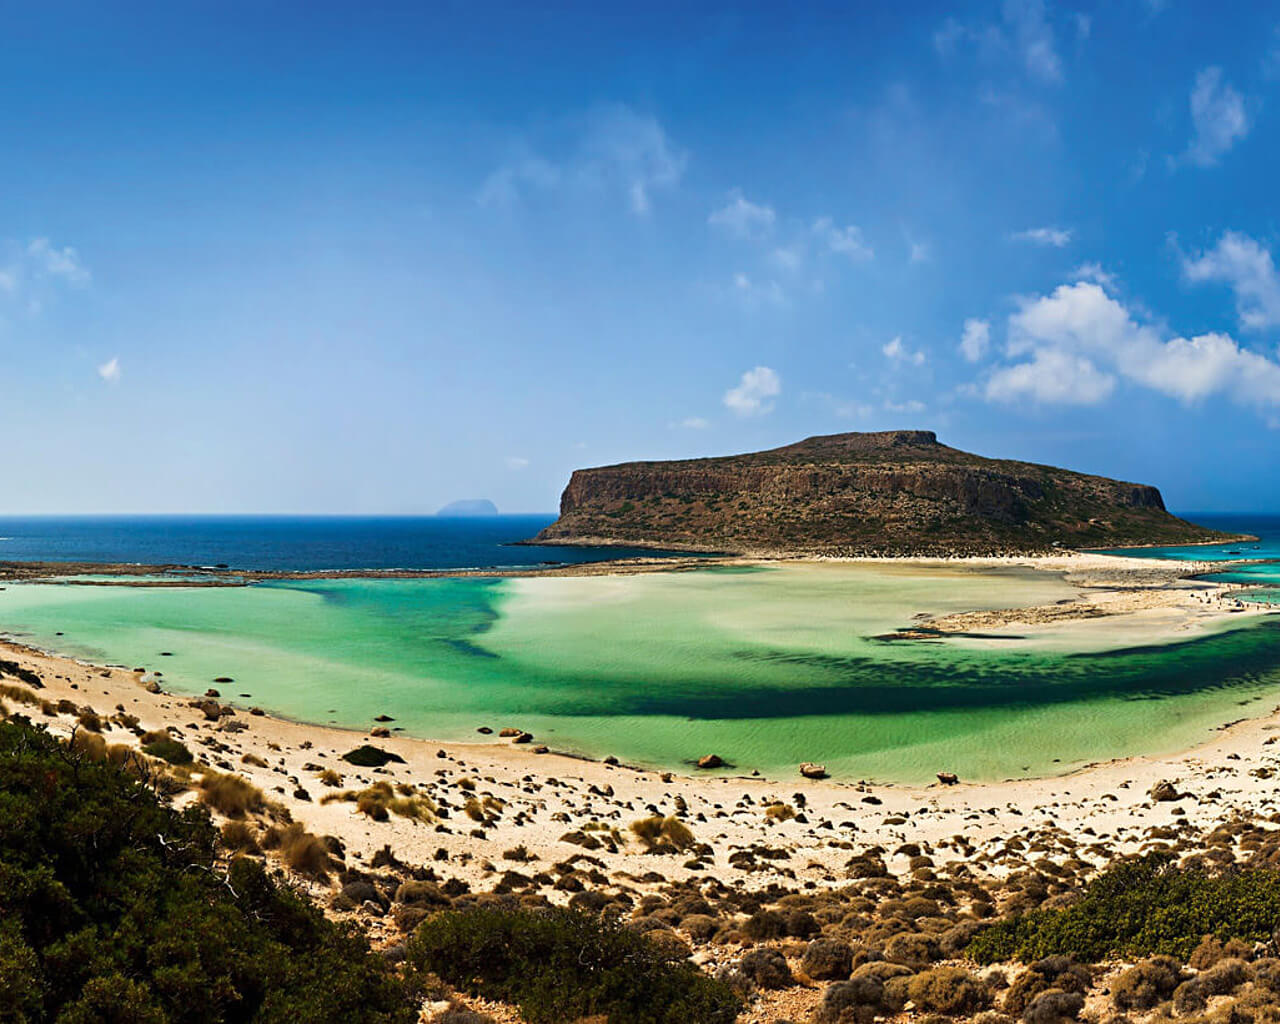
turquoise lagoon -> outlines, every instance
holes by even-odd
[[[874,566],[813,565],[577,578],[342,579],[275,582],[236,588],[149,588],[32,583],[0,589],[0,623],[9,636],[86,659],[159,670],[172,691],[201,694],[218,675],[236,680],[220,687],[225,698],[299,720],[363,728],[384,713],[410,736],[475,740],[477,727],[522,726],[555,748],[656,766],[681,767],[705,753],[717,752],[741,771],[790,778],[802,760],[824,761],[836,777],[919,783],[945,768],[973,780],[1053,774],[1104,758],[1192,747],[1227,721],[1265,713],[1280,699],[1280,617],[1240,617],[1211,632],[1158,636],[1102,630],[1035,639],[1011,637],[906,642],[878,639],[924,613],[1043,604],[1072,597],[1074,590],[1052,574]]]

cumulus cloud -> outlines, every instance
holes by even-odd
[[[114,357],[97,367],[97,374],[104,382],[113,383],[119,381],[121,374],[121,369],[118,357]]]
[[[1210,66],[1198,72],[1190,97],[1193,136],[1182,158],[1183,162],[1202,167],[1213,167],[1236,143],[1248,136],[1251,124],[1244,97],[1225,80],[1220,67]]]
[[[659,120],[618,103],[594,108],[581,122],[575,142],[564,157],[556,159],[527,151],[490,174],[476,196],[482,206],[509,205],[531,191],[570,187],[621,193],[633,214],[648,214],[653,191],[677,185],[687,164],[687,154],[670,140]]]
[[[831,217],[820,217],[813,223],[813,231],[827,246],[831,251],[845,255],[856,261],[863,261],[873,259],[874,250],[865,242],[860,228],[851,224],[843,228],[837,227]]]
[[[1060,248],[1064,247],[1070,243],[1073,237],[1073,231],[1049,227],[1038,227],[1015,232],[1010,235],[1011,240],[1045,246]]]
[[[986,319],[970,318],[964,322],[960,345],[960,350],[964,358],[970,362],[979,362],[986,354],[990,344],[990,323]]]
[[[986,379],[985,397],[998,402],[1024,399],[1053,404],[1097,404],[1109,396],[1120,378],[1190,404],[1218,394],[1246,406],[1280,406],[1280,365],[1219,333],[1166,339],[1157,327],[1139,321],[1132,312],[1094,281],[1079,281],[1059,286],[1049,295],[1026,299],[1009,319],[1006,355],[1015,362],[997,369]]]
[[[767,414],[773,410],[773,399],[781,393],[781,379],[773,369],[763,366],[757,366],[752,369],[744,372],[737,386],[730,389],[723,396],[723,404],[737,415],[747,417]]]
[[[1240,326],[1248,330],[1260,330],[1280,325],[1280,278],[1270,252],[1254,239],[1242,233],[1229,231],[1224,233],[1214,247],[1194,256],[1183,255],[1182,268],[1185,279],[1193,283],[1226,283],[1234,293]]]
[[[735,189],[730,192],[726,205],[712,212],[708,218],[708,223],[734,237],[745,238],[761,237],[771,230],[775,221],[775,211],[771,206],[755,203],[745,198],[741,190]]]
[[[896,336],[882,346],[882,352],[884,356],[894,363],[899,363],[920,366],[926,362],[926,355],[922,350],[911,351],[904,343],[901,336]]]
[[[1055,349],[1044,349],[1035,351],[1030,360],[997,370],[987,379],[986,396],[989,400],[1007,402],[1025,399],[1048,404],[1096,404],[1109,396],[1115,387],[1115,378],[1102,372],[1088,359]]]

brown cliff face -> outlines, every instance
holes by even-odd
[[[777,449],[735,456],[664,462],[642,462],[575,471],[561,498],[560,518],[535,538],[540,543],[582,543],[605,540],[667,548],[827,555],[1001,553],[1148,543],[1187,543],[1221,539],[1220,535],[1169,515],[1156,488],[1027,463],[987,459],[946,447],[928,430],[819,436]]]

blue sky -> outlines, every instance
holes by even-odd
[[[0,368],[5,386],[6,512],[429,512],[453,498],[489,496],[505,511],[550,511],[574,466],[745,451],[844,430],[929,427],[954,446],[1156,483],[1177,510],[1276,510],[1280,505],[1280,242],[1274,169],[1280,162],[1280,11],[1269,6],[1145,0],[880,5],[213,3],[68,4],[8,8],[0,48]]]

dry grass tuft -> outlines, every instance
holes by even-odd
[[[678,819],[672,816],[656,815],[633,822],[630,827],[631,831],[646,847],[649,853],[673,853],[685,850],[693,846],[696,840],[690,829]]]
[[[207,771],[202,778],[200,786],[200,800],[226,817],[241,818],[247,813],[262,811],[264,800],[262,791],[240,776]]]

